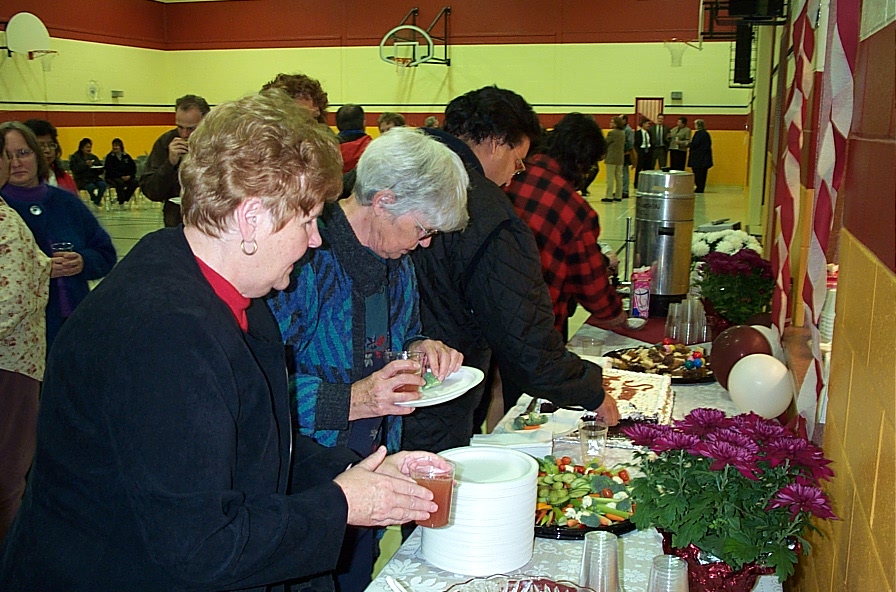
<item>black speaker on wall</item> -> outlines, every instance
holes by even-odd
[[[738,18],[779,18],[784,16],[784,0],[729,0],[728,7],[728,11],[730,16]]]
[[[752,26],[747,23],[737,23],[734,59],[734,67],[733,82],[736,84],[743,84],[747,85],[753,83],[752,70],[752,63],[753,33]]]

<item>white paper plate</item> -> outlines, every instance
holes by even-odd
[[[571,433],[577,429],[580,418],[584,411],[575,411],[564,409],[560,409],[555,412],[549,414],[549,420],[544,424],[540,425],[538,429],[532,430],[515,430],[513,427],[513,418],[509,418],[504,428],[511,433],[527,433],[544,430],[550,432],[555,436],[562,436]]]
[[[420,391],[422,397],[416,400],[396,402],[394,405],[410,407],[423,407],[435,405],[450,401],[464,394],[477,385],[485,378],[482,371],[473,367],[462,366],[458,371],[450,375],[439,385]]]
[[[444,451],[440,454],[457,465],[455,477],[459,487],[470,485],[479,486],[497,484],[504,487],[511,482],[531,480],[533,476],[537,478],[538,464],[532,457],[520,452],[505,447],[489,446],[478,446],[474,447],[460,447]]]

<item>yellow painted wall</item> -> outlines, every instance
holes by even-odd
[[[840,520],[820,523],[822,537],[813,533],[809,538],[813,548],[812,556],[801,558],[796,576],[788,587],[793,592],[896,591],[896,427],[896,364],[892,361],[896,347],[896,276],[849,232],[842,230],[840,267],[827,413],[823,446],[836,474],[827,489]]]

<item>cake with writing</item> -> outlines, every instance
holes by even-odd
[[[671,379],[668,375],[650,374],[614,369],[603,369],[603,385],[605,392],[616,400],[620,415],[620,419],[634,422],[668,424],[671,420],[673,401],[673,393],[671,387]]]

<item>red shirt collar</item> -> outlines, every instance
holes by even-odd
[[[248,322],[246,311],[252,300],[241,295],[238,291],[231,283],[200,259],[195,257],[202,273],[213,289],[215,293],[230,309],[237,321],[240,327],[244,332],[248,331]]]

